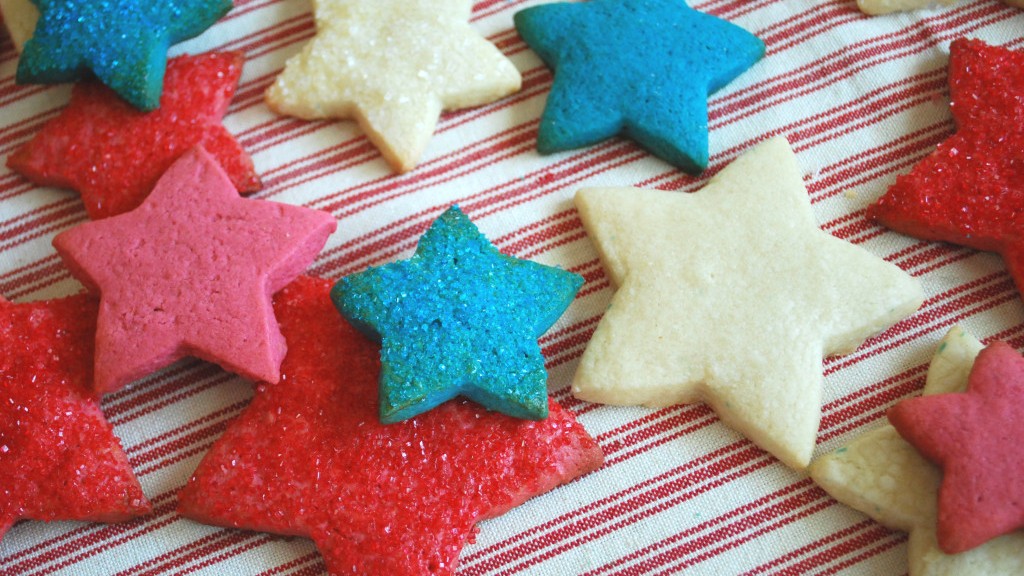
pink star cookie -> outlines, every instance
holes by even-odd
[[[967,392],[918,397],[900,402],[889,411],[889,419],[899,433],[925,457],[942,467],[944,474],[938,498],[938,543],[946,553],[953,554],[972,549],[996,537],[1024,526],[1024,441],[1024,358],[1006,343],[996,342],[980,352],[971,371]]]
[[[222,168],[201,146],[186,153],[168,169],[144,203],[134,210],[108,219],[84,223],[55,237],[54,245],[76,278],[101,297],[96,341],[95,388],[99,394],[111,392],[182,357],[193,355],[255,380],[277,382],[286,347],[272,310],[271,297],[308,266],[337,226],[333,217],[326,213],[279,203],[241,198]]]

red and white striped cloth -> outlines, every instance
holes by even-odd
[[[906,538],[835,502],[802,474],[790,470],[724,426],[703,404],[655,410],[591,405],[572,399],[567,389],[574,367],[613,291],[570,203],[574,192],[583,185],[626,185],[692,191],[743,150],[772,134],[786,135],[799,156],[816,217],[824,229],[895,263],[920,279],[928,296],[920,311],[845,357],[826,360],[823,418],[816,455],[832,450],[883,421],[885,408],[920,389],[935,343],[956,322],[983,340],[1000,338],[1024,348],[1024,307],[998,256],[902,237],[866,221],[863,208],[952,131],[946,87],[948,42],[963,35],[1024,49],[1024,13],[994,0],[965,1],[951,8],[872,18],[858,12],[853,0],[700,0],[693,7],[732,21],[766,40],[767,57],[710,99],[711,167],[703,178],[688,177],[624,140],[615,139],[591,148],[547,157],[536,155],[533,140],[552,77],[511,26],[513,13],[538,1],[481,0],[474,5],[472,25],[510,57],[524,74],[523,91],[489,106],[445,115],[418,169],[396,177],[351,122],[306,122],[275,116],[263,105],[262,93],[289,57],[314,35],[308,0],[236,0],[234,10],[203,36],[174,48],[175,53],[228,49],[244,51],[247,60],[241,86],[224,122],[253,156],[266,187],[255,196],[331,211],[340,223],[311,273],[333,278],[408,255],[432,219],[456,202],[504,252],[577,271],[588,280],[574,304],[542,340],[554,397],[576,413],[607,453],[604,468],[482,525],[479,537],[462,554],[459,574],[740,574],[906,574]],[[214,440],[249,401],[251,385],[199,361],[184,361],[105,399],[103,404],[155,509],[150,517],[126,525],[20,522],[0,543],[0,574],[212,574],[311,575],[324,570],[310,541],[198,525],[175,515],[176,493]],[[80,290],[49,245],[53,235],[87,219],[77,194],[33,186],[20,176],[0,167],[0,292],[15,302],[64,295]],[[0,42],[0,160],[28,139],[68,99],[68,88],[15,85],[16,54],[6,36]]]

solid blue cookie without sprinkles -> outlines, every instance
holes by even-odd
[[[578,274],[502,254],[455,205],[437,219],[420,240],[413,258],[369,269],[340,279],[330,293],[338,310],[361,331],[381,342],[380,418],[385,424],[400,421],[424,412],[460,394],[488,408],[522,419],[545,419],[548,411],[547,374],[537,339],[560,317],[584,282]]]
[[[50,84],[76,81],[87,77],[90,71],[101,81],[134,106],[142,110],[153,110],[159,106],[169,45],[200,35],[232,8],[232,0],[32,0],[41,11],[33,36],[26,43],[18,64],[16,79],[18,83]]]
[[[587,2],[542,4],[514,14],[515,25],[522,38],[554,72],[554,80],[541,120],[537,144],[538,151],[545,154],[589,146],[619,134],[630,137],[650,152],[689,173],[698,173],[707,167],[709,154],[707,96],[734,79],[764,56],[765,48],[763,41],[734,24],[692,9],[681,0],[592,0]]]

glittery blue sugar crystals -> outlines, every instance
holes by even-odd
[[[766,50],[763,41],[734,24],[689,8],[683,0],[592,0],[585,2],[556,2],[531,7],[514,14],[515,25],[522,38],[556,74],[540,123],[537,148],[543,154],[590,146],[620,133],[631,138],[653,154],[691,174],[704,170],[709,160],[707,96],[734,79],[761,58]]]
[[[366,334],[381,341],[380,418],[385,424],[400,421],[424,412],[460,394],[494,410],[526,420],[547,418],[547,376],[537,339],[556,321],[574,298],[584,279],[570,272],[501,254],[457,207],[452,207],[436,220],[420,240],[413,258],[381,266],[340,279],[330,295],[341,313]]]
[[[232,8],[232,0],[32,0],[41,11],[33,37],[26,43],[17,68],[16,77],[18,83],[58,83],[78,81],[90,72],[134,106],[143,110],[153,110],[159,106],[168,49],[170,45],[199,35]]]

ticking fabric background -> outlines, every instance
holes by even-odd
[[[538,1],[482,0],[474,5],[472,25],[511,58],[524,75],[523,91],[491,105],[444,116],[419,168],[396,177],[351,122],[304,122],[271,114],[262,101],[263,92],[287,59],[314,35],[308,0],[237,0],[235,9],[203,36],[174,48],[172,54],[230,49],[245,52],[246,70],[224,124],[253,156],[266,187],[255,196],[327,210],[339,218],[339,227],[310,272],[330,279],[409,255],[420,233],[447,207],[456,202],[504,252],[577,271],[588,280],[574,304],[542,340],[553,396],[576,414],[607,452],[605,468],[481,525],[477,541],[462,552],[460,574],[763,573],[905,574],[906,540],[832,500],[800,473],[791,471],[727,428],[703,404],[655,410],[598,406],[575,401],[568,393],[568,381],[612,291],[570,201],[582,185],[632,185],[690,192],[749,146],[776,133],[787,137],[800,157],[816,218],[822,228],[897,264],[922,280],[928,299],[917,314],[871,340],[850,356],[826,360],[823,416],[816,455],[835,449],[858,434],[881,424],[886,407],[920,390],[935,343],[956,322],[983,340],[1007,339],[1019,349],[1024,345],[1024,307],[999,257],[952,246],[917,241],[879,228],[865,220],[864,207],[952,130],[946,86],[948,42],[963,35],[1024,49],[1024,12],[992,0],[967,1],[952,8],[873,18],[860,14],[852,0],[711,0],[693,6],[731,21],[763,38],[769,51],[762,61],[710,99],[711,167],[702,178],[688,177],[620,138],[583,150],[540,158],[533,141],[552,76],[512,29],[512,13]],[[310,541],[202,526],[175,516],[175,494],[224,427],[249,401],[251,384],[198,361],[184,361],[105,399],[103,404],[156,510],[142,521],[116,525],[21,522],[0,543],[0,574],[320,574],[324,568]],[[79,291],[49,244],[53,235],[87,219],[74,193],[32,186],[20,176],[0,167],[0,293],[18,302]],[[5,158],[67,102],[68,88],[15,85],[16,55],[6,35],[0,43],[0,158]]]

